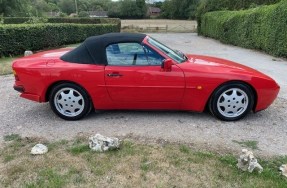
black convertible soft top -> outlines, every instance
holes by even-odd
[[[107,64],[106,55],[106,47],[111,44],[115,43],[128,42],[134,42],[141,43],[143,40],[147,35],[143,34],[127,33],[108,33],[110,34],[105,34],[91,37],[87,38],[81,45],[67,53],[63,55],[60,59],[64,61],[73,63],[90,64],[101,64],[105,65]]]

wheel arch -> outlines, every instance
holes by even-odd
[[[49,86],[46,91],[45,96],[45,102],[48,102],[50,97],[50,95],[52,91],[52,89],[58,85],[65,83],[75,84],[76,85],[80,87],[86,92],[88,96],[92,103],[91,97],[89,93],[82,85],[72,81],[63,80],[59,80],[59,81],[54,82],[51,84]]]
[[[227,81],[222,83],[215,88],[212,92],[208,98],[207,102],[206,100],[205,108],[203,109],[207,110],[212,97],[217,89],[218,89],[224,85],[229,84],[243,84],[249,87],[251,90],[253,94],[254,99],[254,103],[252,109],[254,111],[255,111],[257,104],[258,99],[258,95],[256,89],[249,83],[245,81],[239,80],[229,80],[231,81]]]

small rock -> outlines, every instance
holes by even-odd
[[[36,144],[31,150],[31,154],[35,155],[39,155],[44,154],[48,152],[48,147],[42,144]]]
[[[33,54],[33,52],[28,50],[27,49],[24,53],[24,56],[29,56]]]
[[[255,170],[259,170],[258,171],[260,174],[263,170],[262,166],[258,163],[256,158],[254,156],[252,151],[248,151],[247,149],[242,149],[242,152],[239,158],[238,159],[237,167],[242,170],[244,171],[248,171],[247,170],[251,173]]]
[[[103,152],[109,150],[111,150],[119,148],[120,144],[120,140],[118,138],[106,137],[102,135],[98,134],[96,134],[96,135],[89,138],[89,145],[90,149],[94,151]]]
[[[287,177],[287,164],[282,164],[284,165],[281,165],[279,169],[281,172],[283,176]]]

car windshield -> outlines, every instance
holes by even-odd
[[[177,52],[173,50],[161,43],[154,39],[150,37],[149,36],[148,41],[149,43],[160,50],[164,53],[169,57],[179,63],[181,63],[185,61],[186,61],[187,58],[186,57],[183,53],[179,52]]]

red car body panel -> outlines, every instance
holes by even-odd
[[[174,62],[171,72],[164,72],[160,66],[116,66],[89,64],[80,64],[61,61],[59,57],[72,49],[68,48],[37,53],[33,55],[16,60],[13,64],[13,69],[16,73],[19,80],[16,80],[14,87],[23,89],[21,97],[38,102],[47,102],[50,90],[54,84],[61,82],[70,82],[75,83],[85,89],[91,98],[95,109],[152,109],[175,110],[186,110],[202,112],[205,108],[208,101],[214,90],[224,83],[234,81],[239,81],[247,83],[253,89],[256,94],[256,101],[254,111],[259,111],[268,107],[275,99],[279,91],[279,86],[273,79],[251,68],[226,60],[212,57],[195,55],[188,55],[188,61],[181,63]],[[148,36],[143,42],[155,50],[164,57],[168,58],[166,55],[151,45],[147,41]],[[108,77],[107,74],[119,74],[124,76],[112,77]]]
[[[193,104],[192,107],[195,111],[200,111],[204,110],[205,105],[214,90],[221,85],[228,82],[235,81],[239,81],[244,82],[251,86],[255,93],[256,93],[257,103],[253,111],[259,111],[264,109],[271,105],[274,100],[278,94],[280,88],[274,80],[267,76],[253,69],[237,63],[223,59],[213,57],[194,55],[188,55],[190,61],[177,65],[184,70],[185,73],[187,86],[186,101],[188,101],[190,96],[193,100],[188,103],[184,102],[185,106],[182,108],[187,109],[191,107],[187,104]],[[200,86],[202,89],[200,90],[196,88]]]

